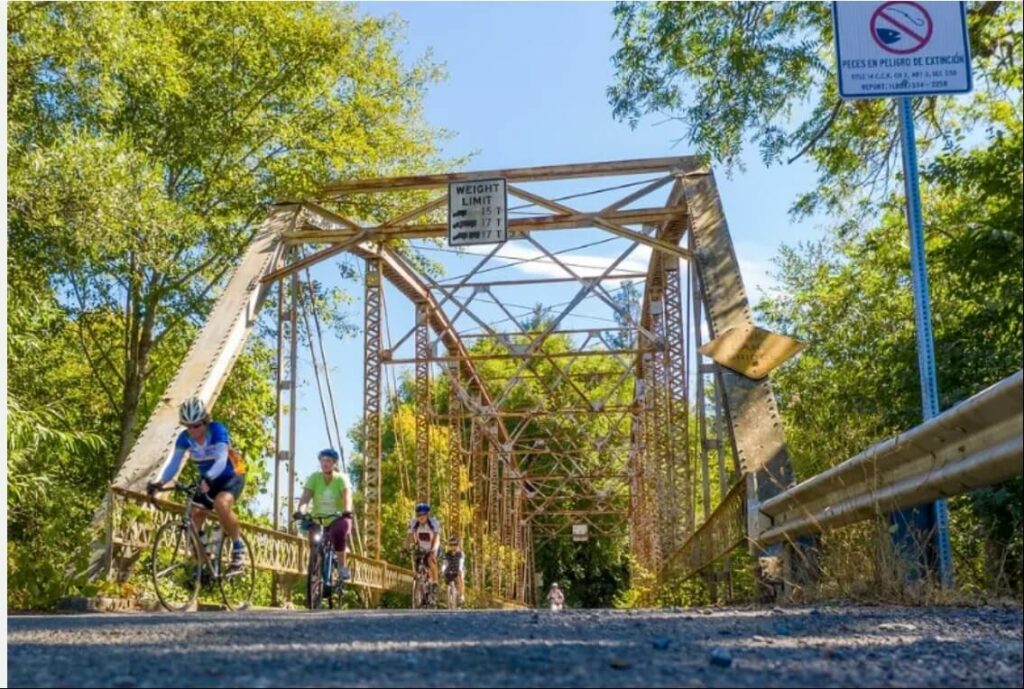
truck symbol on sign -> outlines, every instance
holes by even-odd
[[[468,210],[467,209],[464,209],[456,211],[452,214],[452,217],[464,217],[468,214]]]
[[[452,225],[452,229],[467,228],[476,227],[477,223],[477,220],[462,220],[457,222]]]
[[[455,235],[452,239],[453,242],[461,240],[470,240],[479,239],[482,233],[478,231],[474,231],[472,232],[461,232]]]

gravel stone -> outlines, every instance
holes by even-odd
[[[461,611],[357,610],[311,614],[304,611],[265,610],[242,612],[64,614],[8,616],[8,682],[11,687],[166,687],[356,686],[606,687],[623,686],[847,687],[852,686],[1019,687],[1024,673],[1024,618],[1021,609],[854,607],[786,607],[784,617],[768,608],[747,606],[677,614],[669,610],[567,610],[557,615],[510,611]],[[779,636],[777,626],[786,624],[791,634]]]

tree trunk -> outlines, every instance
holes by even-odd
[[[120,438],[115,470],[119,469],[127,458],[137,438],[136,428],[148,370],[149,357],[153,341],[152,337],[156,311],[159,298],[155,290],[145,298],[145,310],[143,315],[141,307],[133,309],[132,320],[131,346],[128,352],[129,357],[125,364],[125,380],[121,413]],[[134,304],[140,304],[141,300],[135,299]]]

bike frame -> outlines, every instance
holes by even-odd
[[[203,531],[198,528],[192,518],[193,508],[204,509],[208,514],[213,511],[195,503],[194,496],[199,491],[202,479],[200,477],[190,488],[177,482],[172,489],[177,492],[186,492],[186,498],[183,504],[181,519],[182,528],[196,537],[193,542],[190,538],[190,543],[194,546],[198,544],[197,548],[200,552],[196,553],[199,566],[200,577],[203,569],[208,569],[215,577],[219,577],[219,573],[212,558],[203,543]],[[223,527],[218,520],[217,524],[223,534]],[[203,525],[208,528],[208,524]]]
[[[304,516],[311,523],[309,529],[309,537],[315,545],[315,549],[311,549],[311,558],[317,551],[323,559],[321,574],[321,587],[325,588],[331,586],[331,575],[336,565],[340,568],[340,562],[336,562],[337,556],[332,544],[326,536],[326,528],[325,521],[344,518],[344,514],[336,514],[319,517],[315,517],[311,515]],[[345,582],[341,582],[342,590]]]
[[[197,583],[189,601],[193,603],[200,590],[213,583],[219,587],[224,604],[230,609],[246,608],[250,604],[255,582],[254,575],[251,571],[242,575],[248,583],[247,597],[242,601],[230,600],[226,582],[234,577],[221,568],[221,558],[226,552],[226,531],[214,513],[215,521],[205,521],[202,528],[197,527],[192,517],[196,509],[203,510],[206,515],[214,511],[198,503],[193,497],[199,492],[203,478],[199,477],[192,485],[175,482],[163,489],[185,494],[178,520],[171,519],[159,528],[152,547],[154,552],[152,578],[161,602],[168,610],[177,609],[166,601],[161,591],[160,579],[168,570],[158,571],[156,565],[156,551],[162,530],[170,528],[169,535],[176,530],[179,538],[183,536],[186,541],[184,554],[187,566],[183,571],[191,573]],[[251,548],[243,536],[243,542],[249,558],[253,563]],[[213,536],[220,533],[219,543]],[[155,499],[150,495],[150,500],[155,504]],[[211,536],[204,543],[204,536]],[[195,563],[188,563],[189,558]]]

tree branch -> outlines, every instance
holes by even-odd
[[[828,119],[823,125],[811,138],[798,153],[787,161],[787,164],[791,164],[810,151],[825,134],[830,130],[836,119],[843,105],[843,100],[838,99]]]

